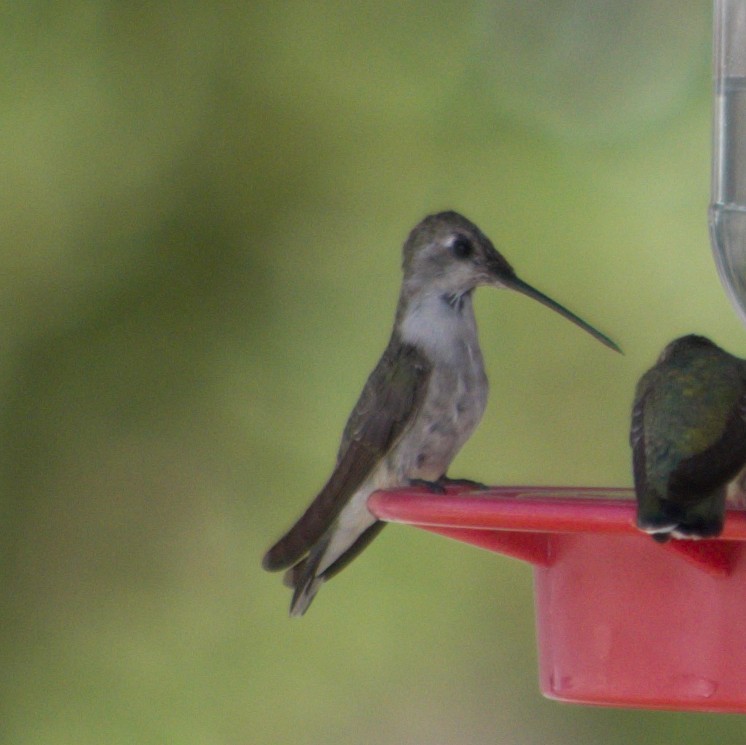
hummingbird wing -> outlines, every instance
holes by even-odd
[[[647,488],[647,482],[644,429],[644,411],[649,386],[648,381],[651,375],[650,371],[638,382],[632,413],[629,439],[633,455],[633,475],[637,497],[646,492]]]
[[[299,562],[319,540],[333,523],[349,499],[359,488],[389,451],[418,413],[427,389],[431,368],[430,362],[422,352],[412,345],[404,344],[395,332],[378,364],[369,377],[361,395],[345,427],[335,469],[331,476],[316,498],[297,522],[264,556],[263,567],[270,571],[285,569]]]
[[[707,449],[681,461],[669,476],[669,492],[671,496],[682,501],[696,500],[700,496],[724,486],[734,478],[746,463],[746,392],[737,401],[728,418],[721,436]]]

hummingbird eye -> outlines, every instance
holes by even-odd
[[[470,257],[473,253],[473,245],[469,239],[464,236],[460,235],[455,238],[451,244],[451,250],[454,256],[459,259],[465,259]]]

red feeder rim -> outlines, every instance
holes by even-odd
[[[476,491],[449,487],[445,496],[414,488],[374,493],[367,505],[382,520],[405,523],[529,562],[534,568],[540,686],[545,696],[565,701],[615,706],[686,710],[746,712],[746,646],[743,642],[742,622],[746,615],[746,564],[741,547],[746,538],[746,513],[729,509],[722,537],[710,540],[672,540],[660,545],[635,527],[636,507],[632,490],[617,488],[537,487],[516,486]]]

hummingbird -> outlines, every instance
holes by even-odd
[[[637,526],[659,542],[665,542],[672,536],[679,538],[705,538],[718,536],[723,530],[726,498],[743,504],[746,460],[746,361],[731,355],[703,336],[687,335],[674,340],[665,347],[654,366],[644,374],[637,384],[631,419],[630,439],[637,506]]]
[[[369,377],[344,429],[334,471],[315,499],[290,530],[265,553],[262,566],[268,571],[285,570],[285,584],[293,589],[290,616],[303,615],[322,584],[343,569],[376,537],[384,525],[366,507],[367,498],[376,490],[419,484],[441,494],[449,483],[473,483],[446,477],[448,466],[478,425],[487,404],[488,388],[472,302],[473,291],[480,286],[511,289],[528,296],[558,312],[614,350],[621,351],[613,341],[561,305],[517,277],[512,267],[474,223],[454,211],[447,211],[425,217],[410,233],[403,247],[403,278],[390,341],[377,365]]]

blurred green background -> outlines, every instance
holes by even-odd
[[[422,215],[444,208],[456,208],[481,225],[523,276],[612,336],[627,352],[616,356],[558,316],[518,295],[481,290],[476,304],[493,395],[481,427],[454,464],[452,473],[491,483],[630,485],[628,414],[635,380],[674,335],[702,332],[735,353],[746,354],[743,330],[719,283],[708,242],[710,123],[710,7],[699,0],[504,2],[362,2],[134,3],[71,1],[7,5],[0,13],[2,196],[0,207],[2,570],[0,650],[0,742],[24,745],[311,743],[629,743],[702,742],[741,743],[746,729],[741,717],[607,710],[557,704],[542,699],[537,689],[530,568],[401,525],[389,527],[355,564],[324,588],[304,620],[287,620],[288,590],[259,567],[262,552],[299,514],[329,473],[346,416],[387,340],[398,290],[401,242]]]

